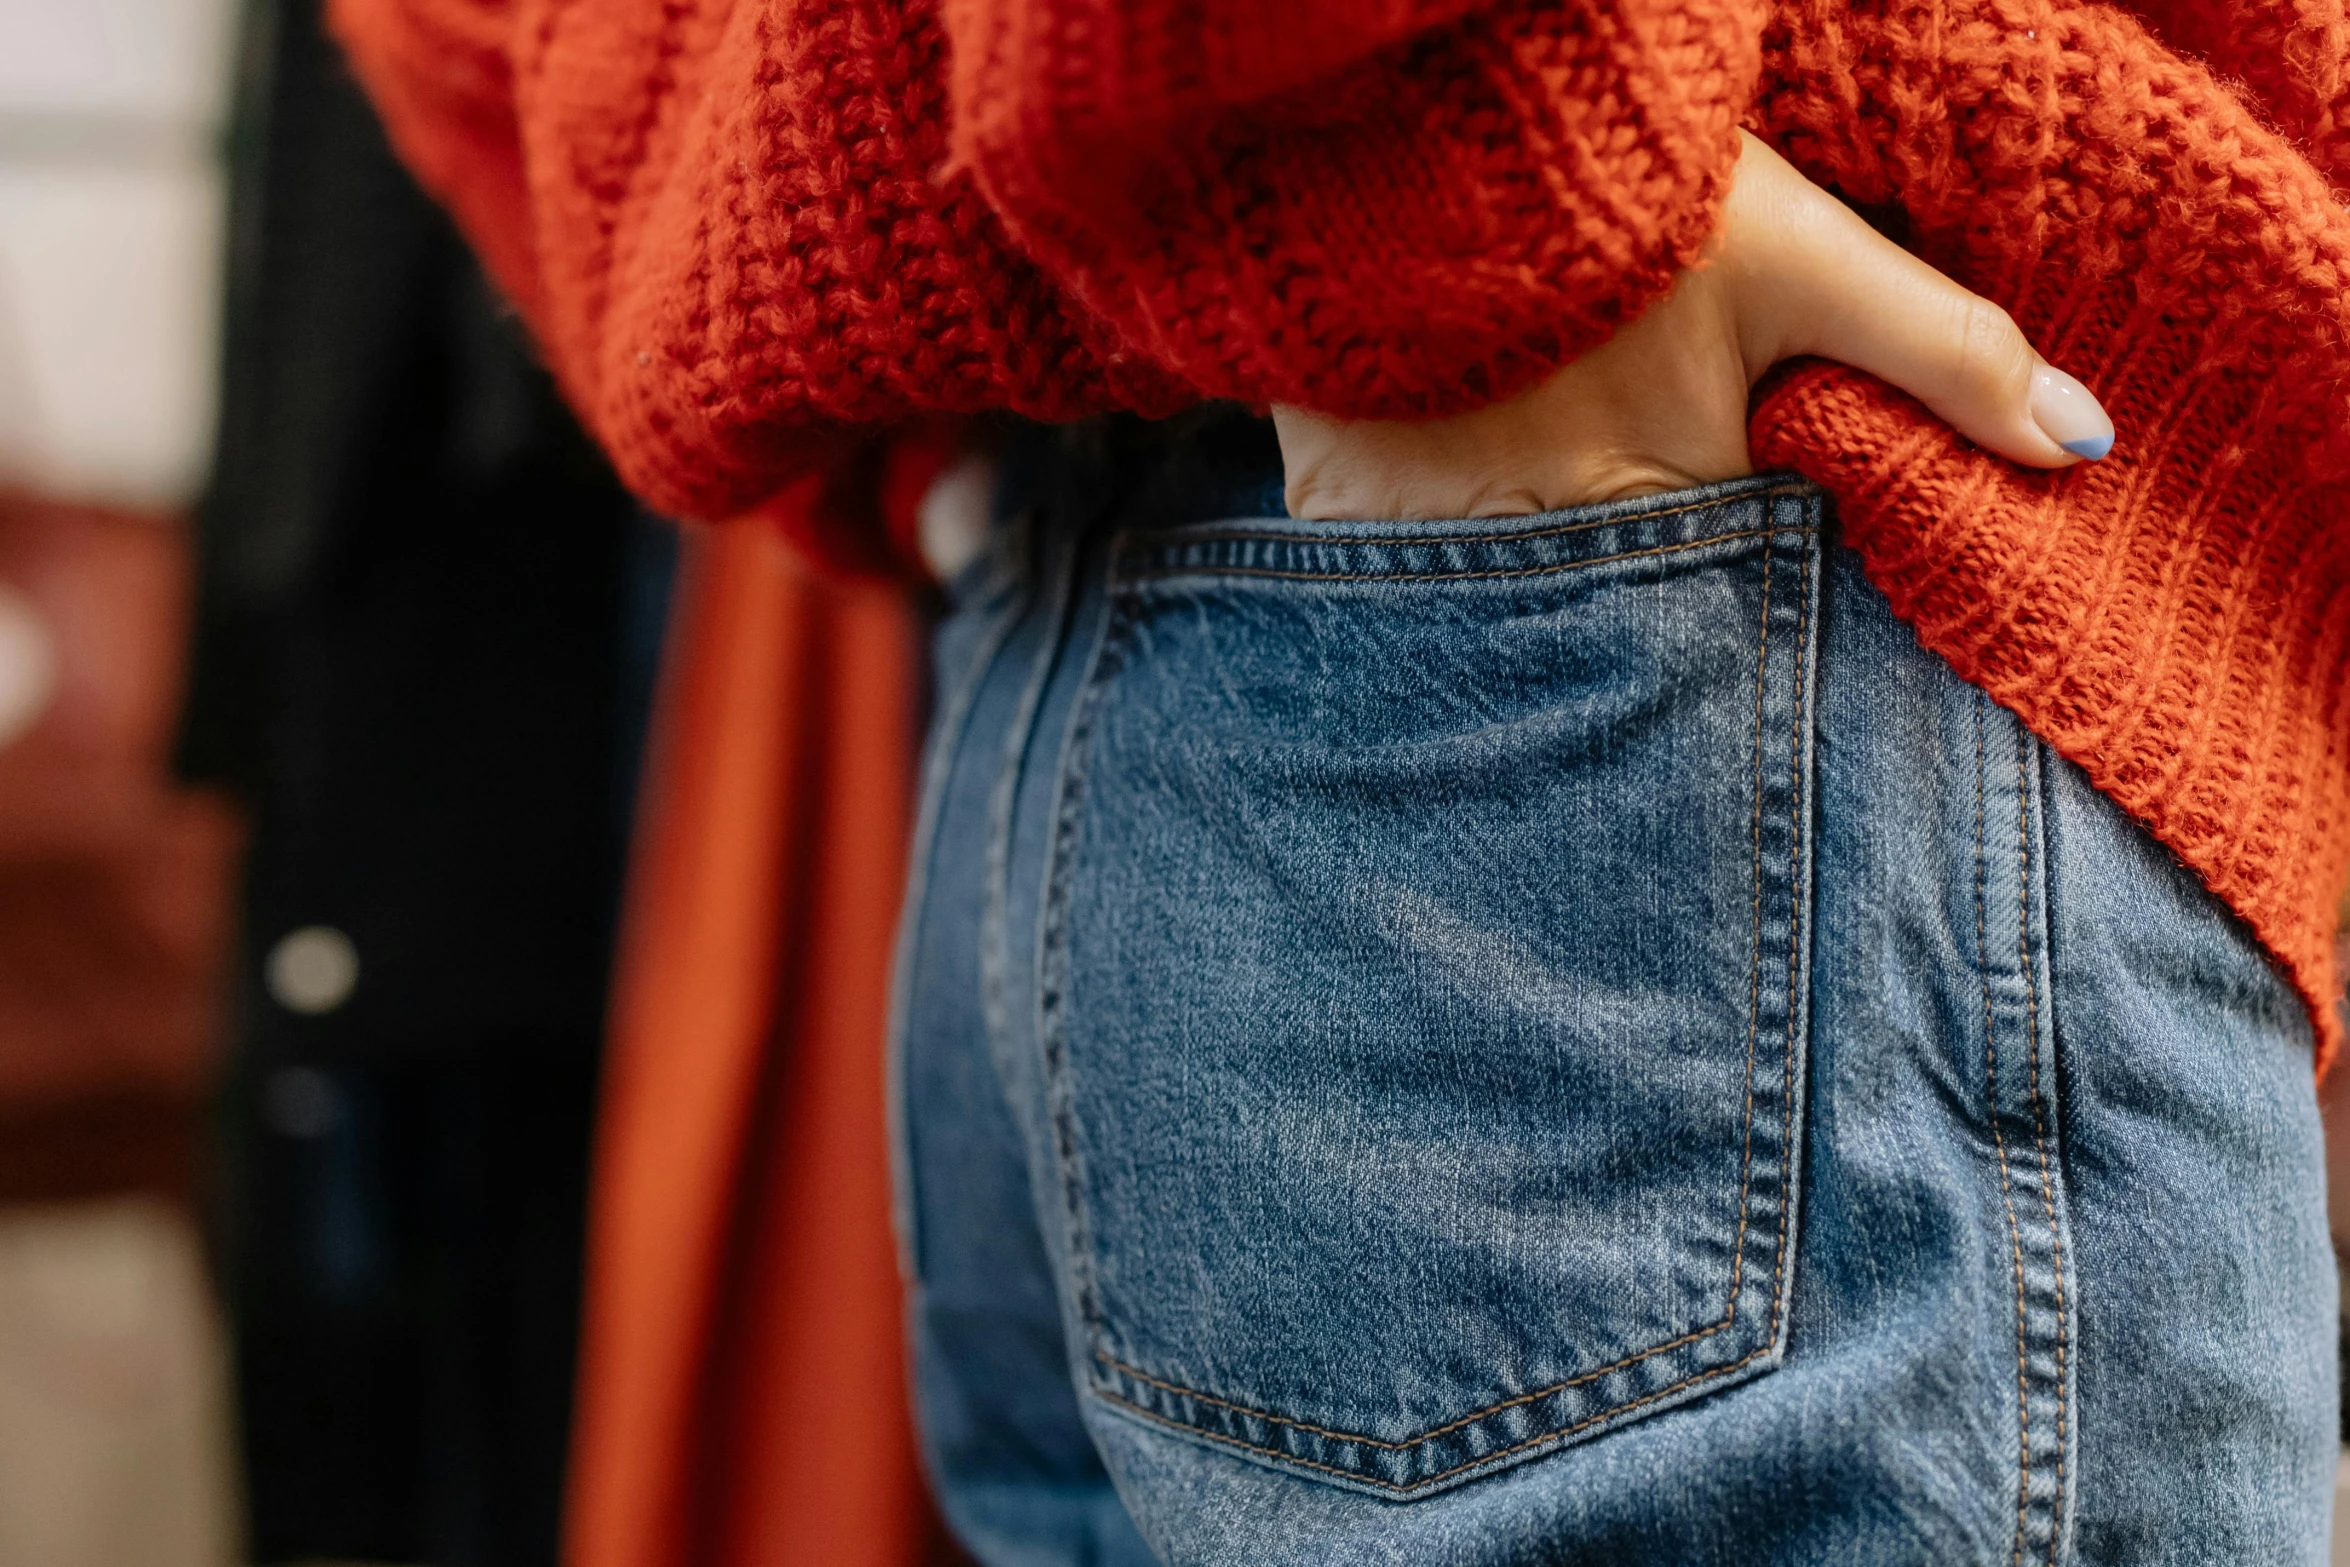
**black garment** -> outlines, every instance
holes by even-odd
[[[587,1149],[625,821],[666,588],[666,528],[642,518],[566,413],[449,225],[397,166],[308,0],[276,0],[249,13],[236,130],[226,382],[214,487],[200,515],[200,596],[182,770],[237,787],[253,812],[231,1067],[222,1107],[222,1244],[237,1349],[254,1555],[263,1562],[316,1556],[489,1565],[552,1563],[569,1404]],[[291,931],[338,931],[359,960],[355,987],[324,1010],[294,1011],[268,981],[272,954]]]

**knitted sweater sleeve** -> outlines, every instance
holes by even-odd
[[[514,0],[415,0],[362,6],[350,0],[330,0],[330,12],[403,160],[426,189],[449,208],[499,286],[525,317],[535,317],[543,289],[529,221],[529,201],[506,42],[513,26]]]
[[[1295,402],[1347,417],[1423,416],[1455,411],[1508,393],[1593,346],[1663,293],[1709,237],[1737,152],[1736,129],[1756,89],[1763,6],[1742,0],[943,0],[954,63],[952,147],[1025,248],[1140,355],[1205,393],[1254,403]]]

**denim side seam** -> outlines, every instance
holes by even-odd
[[[942,684],[934,694],[935,708],[922,769],[914,835],[910,846],[903,916],[893,946],[888,1021],[885,1038],[885,1108],[892,1175],[893,1217],[902,1282],[911,1285],[923,1277],[920,1240],[905,1070],[919,923],[911,914],[923,906],[935,853],[937,824],[965,724],[982,684],[1020,617],[1019,603],[1001,605],[974,647],[970,665],[949,689]],[[985,573],[1004,575],[991,550],[966,567],[961,581],[974,594]],[[1014,524],[1011,530],[1025,534],[1025,525]]]
[[[1979,694],[1975,702],[1977,765],[1977,938],[1983,1000],[1986,1109],[1999,1178],[2014,1295],[2016,1374],[2016,1513],[2009,1567],[2037,1561],[2053,1567],[2065,1558],[2069,1529],[2068,1452],[2078,1433],[2071,1428],[2071,1333],[2076,1291],[2068,1290],[2058,1124],[2053,1105],[2055,1073],[2042,1083],[2042,1036],[2051,1013],[2040,996],[2050,968],[2038,933],[2046,932],[2045,856],[2036,840],[2042,747],[2021,724]],[[1992,811],[2012,806],[2015,817],[2015,940],[2013,966],[1998,956],[1991,934],[1993,900],[2008,893],[1993,877]],[[1994,715],[2007,727],[2015,752],[2012,799],[2004,799],[2006,779],[1993,780],[1988,722]],[[1998,1040],[2003,1030],[2020,1033],[2021,1050],[2009,1049],[2003,1066]],[[2027,1134],[2033,1151],[2027,1163],[2021,1152]]]
[[[1738,1237],[1726,1310],[1719,1321],[1567,1380],[1510,1398],[1399,1441],[1334,1430],[1223,1399],[1152,1375],[1110,1353],[1090,1268],[1089,1229],[1065,1066],[1067,872],[1084,803],[1084,758],[1100,695],[1121,669],[1136,622],[1134,586],[1153,577],[1199,571],[1196,546],[1220,542],[1331,544],[1313,536],[1185,534],[1178,547],[1190,560],[1161,569],[1113,570],[1111,604],[1065,741],[1042,926],[1041,1039],[1075,1303],[1100,1375],[1086,1378],[1087,1391],[1133,1416],[1193,1437],[1396,1496],[1407,1496],[1553,1445],[1783,1352],[1789,1235],[1798,1196],[1800,1131],[1796,1112],[1805,1024],[1802,990],[1811,887],[1805,872],[1811,713],[1812,556],[1819,544],[1821,503],[1815,492],[1783,487],[1752,491],[1738,500],[1763,503],[1774,525],[1510,570],[1321,574],[1257,569],[1235,563],[1206,567],[1207,574],[1357,582],[1444,581],[1541,575],[1749,540],[1766,539],[1756,651],[1754,938]],[[1791,536],[1799,564],[1789,701],[1792,731],[1787,832],[1787,994],[1782,1063],[1778,1214],[1772,1264],[1770,1317],[1760,1343],[1731,1361],[1695,1369],[1666,1386],[1629,1396],[1574,1421],[1407,1481],[1333,1464],[1147,1406],[1113,1386],[1115,1378],[1233,1418],[1219,1424],[1249,1422],[1359,1448],[1403,1454],[1509,1411],[1535,1404],[1734,1327],[1748,1268],[1744,1249],[1753,1206],[1753,1107],[1764,964],[1763,723],[1770,672],[1773,560],[1779,542]],[[1565,527],[1440,539],[1347,539],[1349,546],[1508,544],[1723,507],[1718,499],[1644,515],[1606,517]],[[1128,565],[1134,540],[1122,538],[1112,546],[1112,561]]]
[[[1014,1049],[1008,1014],[1010,887],[1012,843],[1023,757],[1034,740],[1034,731],[1058,654],[1059,632],[1074,610],[1076,541],[1029,536],[1019,542],[1042,559],[1047,590],[1021,613],[1040,614],[1050,633],[1041,637],[1030,670],[1024,678],[1014,715],[1006,730],[988,811],[988,840],[980,939],[981,1001],[984,1029],[1002,1082],[1009,1088],[1020,1079],[1008,1069]],[[1013,1095],[1016,1119],[1025,1120],[1019,1113],[1018,1094]]]

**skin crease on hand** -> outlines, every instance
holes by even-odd
[[[2085,386],[2043,362],[2007,315],[1885,239],[1755,138],[1743,132],[1741,157],[1713,246],[1667,297],[1605,343],[1525,392],[1466,414],[1427,422],[1337,420],[1294,407],[1274,408],[1292,516],[1325,519],[1469,518],[1520,515],[1715,482],[1752,472],[1746,441],[1748,392],[1781,359],[1812,354],[1860,367],[1909,392],[1978,444],[2031,467],[2053,468],[2104,455],[2113,427]]]

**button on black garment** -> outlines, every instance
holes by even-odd
[[[238,106],[226,387],[215,485],[202,512],[198,644],[181,760],[190,774],[233,784],[252,812],[224,1146],[223,1251],[236,1338],[253,1556],[498,1564],[553,1563],[572,1370],[586,1156],[625,821],[666,585],[666,529],[642,519],[563,408],[455,234],[398,167],[307,0],[252,9]]]

